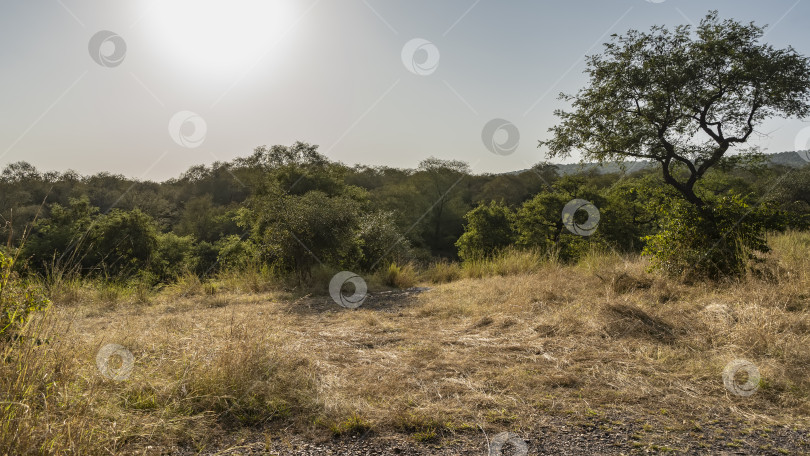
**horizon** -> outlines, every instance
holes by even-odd
[[[70,168],[63,170],[57,170],[41,169],[24,160],[17,162],[4,164],[3,169],[15,163],[26,163],[34,167],[36,171],[42,175],[50,173],[56,173],[62,175],[73,172],[82,178],[86,178],[101,175],[110,175],[134,182],[163,184],[173,180],[180,180],[186,174],[194,168],[201,166],[211,169],[218,163],[222,164],[231,163],[237,160],[249,157],[249,154],[235,157],[227,162],[199,163],[190,167],[176,175],[160,180],[143,179],[118,173],[113,173],[109,171],[100,171],[93,173],[82,173]],[[655,160],[640,160],[610,161],[602,163],[592,161],[588,162],[582,161],[567,163],[537,162],[525,168],[495,172],[477,172],[471,168],[469,175],[474,176],[517,174],[530,171],[534,166],[545,163],[561,167],[578,166],[582,167],[589,166],[602,167],[622,164],[650,163],[655,164]],[[355,169],[360,167],[379,168],[387,168],[401,170],[417,170],[419,166],[405,167],[395,167],[383,165],[373,166],[360,163],[348,164],[341,162],[332,162],[345,166],[350,169]],[[797,162],[807,162],[801,155],[802,151],[789,150],[776,152],[762,152],[763,156],[773,156],[793,153],[797,154]],[[626,172],[632,172],[632,168]],[[468,165],[470,163],[461,161]]]
[[[222,3],[178,1],[98,6],[88,1],[62,1],[44,5],[14,0],[0,20],[5,38],[0,56],[7,64],[0,80],[7,108],[0,118],[5,126],[0,133],[0,164],[25,161],[40,169],[74,170],[83,176],[106,172],[133,179],[161,182],[183,174],[191,166],[229,161],[250,153],[256,145],[289,144],[299,141],[321,145],[320,152],[333,162],[411,169],[428,157],[466,161],[476,174],[513,172],[547,160],[545,151],[535,146],[557,122],[552,111],[569,107],[555,96],[560,92],[575,93],[585,82],[583,56],[598,53],[613,33],[622,34],[630,29],[647,30],[654,25],[696,24],[709,10],[718,9],[721,17],[768,26],[764,41],[777,47],[792,46],[800,53],[810,55],[810,35],[803,23],[810,6],[789,0],[767,5],[760,3],[630,0],[565,4],[508,5],[472,0],[435,4],[425,1],[390,6],[378,1],[346,2],[236,1],[225,15]],[[806,122],[794,119],[770,119],[751,143],[769,152],[794,150]],[[494,142],[508,144],[509,150],[488,151],[482,139],[489,125]],[[573,156],[553,164],[578,163],[580,156]],[[515,138],[501,129],[507,122],[514,127]]]

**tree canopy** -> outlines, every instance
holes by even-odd
[[[671,31],[661,26],[653,27],[650,32],[631,31],[605,44],[604,53],[587,57],[588,84],[575,95],[560,96],[573,104],[573,111],[556,111],[562,122],[551,128],[552,138],[538,145],[549,149],[549,156],[566,156],[576,149],[582,151],[585,159],[603,162],[607,160],[650,159],[660,163],[664,180],[695,206],[702,207],[707,203],[695,190],[695,184],[732,149],[746,143],[762,121],[770,117],[806,117],[810,112],[810,62],[792,48],[778,49],[760,42],[764,35],[765,27],[719,19],[716,11],[708,14],[693,31],[689,25],[680,26]]]

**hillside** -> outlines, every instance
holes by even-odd
[[[574,163],[570,164],[555,164],[560,175],[568,175],[595,170],[600,174],[607,174],[611,173],[622,172],[622,167],[617,163],[608,163],[601,165],[597,163]],[[805,154],[810,152],[810,151],[785,151],[787,152],[769,153],[765,154],[768,164],[772,166],[777,165],[785,166],[793,168],[800,168],[806,166],[808,162],[799,154]],[[630,172],[659,167],[657,163],[645,161],[629,161],[624,164],[625,171]],[[519,174],[527,170],[521,170],[512,172],[506,174]]]
[[[810,412],[810,274],[810,235],[793,233],[772,238],[774,249],[756,276],[723,284],[681,284],[645,272],[645,263],[634,257],[592,255],[573,266],[539,263],[526,253],[502,259],[486,268],[469,269],[447,284],[420,278],[424,287],[403,292],[372,284],[368,300],[356,311],[339,307],[322,290],[282,290],[255,277],[222,277],[209,288],[190,280],[155,293],[65,286],[41,334],[51,343],[31,347],[25,372],[3,372],[1,378],[33,381],[45,402],[21,416],[19,442],[76,450],[83,454],[483,454],[494,435],[508,431],[525,440],[530,454],[617,454],[657,452],[790,454],[810,451],[807,416]],[[117,343],[132,355],[130,369],[118,380],[106,378],[101,369],[126,370],[126,356],[111,368],[98,362],[100,348]],[[739,375],[724,387],[723,371],[732,361],[744,359],[756,366],[762,379],[754,385]]]

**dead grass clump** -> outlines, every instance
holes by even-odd
[[[187,272],[177,277],[176,281],[165,288],[165,293],[169,296],[176,298],[190,296],[197,296],[205,294],[205,288],[202,281],[198,275]]]
[[[232,269],[218,272],[212,280],[218,290],[246,293],[263,293],[286,288],[284,284],[273,271],[265,266],[261,266],[256,264],[251,264],[238,269]]]
[[[395,263],[391,263],[384,271],[382,280],[385,285],[401,289],[406,289],[415,286],[418,282],[418,276],[416,270],[412,264],[408,263],[401,266]]]
[[[665,280],[659,279],[653,281],[652,285],[649,289],[654,301],[659,304],[673,303],[681,298],[682,294],[676,287]]]
[[[567,372],[562,372],[560,373],[556,373],[546,376],[543,381],[546,386],[553,388],[561,388],[574,389],[579,388],[582,384],[582,380],[580,376]]]
[[[98,454],[103,451],[96,446],[98,439],[110,442],[109,426],[94,409],[94,404],[99,403],[95,389],[87,382],[77,376],[73,364],[73,346],[59,334],[67,329],[67,325],[55,321],[50,308],[32,319],[19,333],[22,337],[15,340],[0,339],[0,446],[5,454],[41,454],[45,448],[51,454],[73,453]]]
[[[737,321],[737,315],[728,305],[720,303],[714,303],[705,307],[701,312],[711,321],[719,322],[726,325],[732,324]]]
[[[647,337],[665,343],[672,343],[675,338],[672,326],[663,320],[659,318],[652,316],[637,306],[622,304],[613,304],[606,307],[605,318],[605,325],[607,333],[612,337],[616,338],[635,337]]]
[[[309,363],[304,358],[288,358],[290,353],[283,354],[269,344],[239,340],[233,343],[217,347],[215,351],[197,360],[187,374],[179,379],[186,387],[187,395],[184,400],[194,414],[213,413],[218,422],[230,426],[238,425],[249,426],[268,423],[274,420],[290,417],[293,413],[297,415],[305,415],[315,409],[315,383]]]
[[[488,315],[481,318],[476,322],[474,323],[473,327],[476,328],[482,328],[490,325],[495,321]]]
[[[608,283],[611,290],[617,294],[623,294],[638,290],[645,290],[651,288],[653,284],[652,278],[646,277],[638,277],[623,271],[612,275],[608,280],[596,274],[600,279]]]
[[[504,276],[533,273],[537,271],[547,263],[546,259],[539,251],[531,250],[508,249],[503,252],[491,258],[469,260],[462,263],[461,268],[463,277],[478,279],[486,277],[499,276]]]
[[[223,296],[208,296],[203,302],[207,307],[214,308],[220,308],[225,307],[229,304],[230,300]]]
[[[91,295],[91,291],[85,285],[84,281],[75,277],[61,279],[48,284],[44,287],[47,291],[49,298],[52,302],[67,306],[76,304],[88,299]]]
[[[439,284],[452,282],[460,278],[462,274],[461,268],[458,263],[452,263],[446,260],[434,262],[423,271],[422,275],[425,279],[427,281],[434,284]]]

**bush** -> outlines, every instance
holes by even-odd
[[[481,204],[463,216],[467,223],[465,231],[455,244],[459,250],[459,256],[464,260],[481,259],[489,257],[513,243],[516,236],[513,228],[514,220],[514,214],[505,204],[492,201],[487,205]]]
[[[151,269],[157,280],[164,281],[170,280],[187,271],[193,270],[195,265],[195,259],[193,255],[194,245],[194,239],[190,236],[179,236],[173,233],[166,233],[158,235],[156,248],[154,257],[151,262]]]
[[[364,269],[370,270],[379,263],[383,262],[406,262],[412,259],[411,249],[409,243],[402,235],[397,227],[392,212],[376,212],[371,214],[364,215],[360,218],[358,234],[362,258],[359,265]]]
[[[658,207],[656,211],[662,221],[661,231],[646,237],[647,244],[642,254],[650,257],[652,268],[662,270],[671,275],[681,276],[687,279],[705,278],[716,279],[726,276],[739,276],[746,271],[751,261],[756,259],[756,253],[764,253],[769,251],[766,240],[767,230],[782,229],[781,217],[768,204],[752,205],[739,195],[718,197],[706,211],[701,211],[695,206],[679,198],[671,198],[666,205]]]
[[[400,266],[395,263],[391,263],[385,272],[383,280],[386,285],[402,289],[410,288],[417,283],[418,279],[416,271],[411,264],[407,264]]]
[[[216,260],[218,268],[222,270],[226,270],[235,269],[240,270],[245,268],[255,260],[257,255],[255,246],[252,242],[243,240],[240,236],[232,235],[224,238],[217,242],[215,246],[217,253]]]
[[[50,271],[58,273],[79,268],[86,254],[87,234],[98,215],[98,208],[91,205],[87,197],[76,199],[70,199],[67,207],[55,203],[50,206],[50,217],[37,220],[33,225],[31,234],[23,246],[22,258],[28,260],[28,266],[37,271],[42,272]]]
[[[592,189],[584,186],[577,179],[566,177],[557,182],[552,192],[543,192],[528,201],[518,210],[516,215],[517,239],[517,246],[534,249],[544,254],[549,259],[567,262],[574,262],[589,251],[591,243],[603,241],[599,231],[595,234],[588,236],[582,236],[569,232],[563,221],[563,210],[570,201],[576,198],[588,200],[600,210],[606,205],[603,199]],[[585,211],[577,211],[574,215],[574,219],[578,222],[584,222],[583,216],[587,218]]]
[[[12,270],[14,265],[14,259],[0,252],[0,340],[19,335],[18,331],[25,325],[32,313],[43,309],[50,303],[41,291],[31,287],[26,283],[21,281]]]
[[[252,197],[250,208],[242,208],[239,216],[242,226],[251,228],[251,240],[261,248],[260,254],[263,262],[279,271],[294,273],[301,279],[309,277],[314,264],[345,265],[361,257],[359,241],[356,235],[360,219],[360,203],[349,196],[330,196],[320,191],[310,191],[302,195],[292,195],[275,186],[266,193]]]

